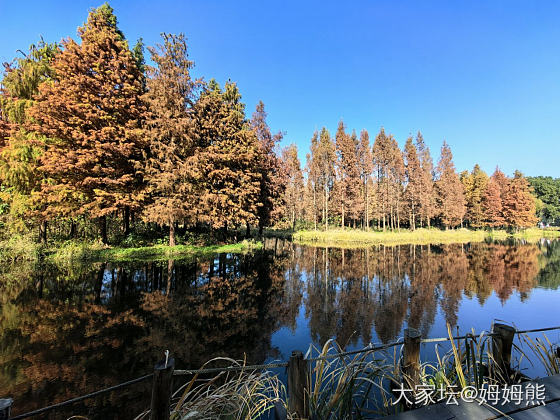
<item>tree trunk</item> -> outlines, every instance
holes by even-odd
[[[342,193],[341,207],[342,219],[342,229],[346,228],[345,227],[345,212],[344,195],[344,190]]]
[[[325,206],[324,204],[325,212],[325,218],[324,222],[325,224],[325,231],[329,230],[328,229],[328,188],[326,184],[325,186]]]
[[[99,233],[103,244],[107,244],[108,241],[107,236],[107,229],[106,216],[102,216],[100,217],[99,218]]]
[[[313,190],[313,213],[314,225],[314,229],[317,230],[317,213],[316,194],[316,189],[314,185]]]
[[[250,224],[247,220],[246,225],[246,234],[245,236],[247,239],[250,238]]]
[[[172,286],[172,281],[175,263],[175,260],[174,260],[169,259],[168,262],[167,276],[166,295],[168,296],[170,295],[170,291]]]
[[[39,239],[40,243],[46,244],[47,242],[47,222],[45,219],[43,222],[42,220],[39,230]]]
[[[71,222],[70,231],[70,237],[71,239],[75,239],[76,235],[76,226],[74,218],[69,221]]]
[[[176,245],[175,230],[175,224],[172,222],[170,222],[169,225],[169,246],[171,246],[171,247]]]
[[[369,230],[369,202],[368,185],[367,180],[366,178],[365,187],[365,224],[366,230]]]
[[[124,226],[123,224],[124,235],[127,236],[129,235],[130,231],[130,208],[129,206],[125,206],[124,211],[123,218]]]

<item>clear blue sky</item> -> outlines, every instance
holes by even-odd
[[[285,144],[296,142],[304,159],[313,131],[325,125],[333,134],[341,117],[350,128],[369,130],[372,139],[381,126],[395,135],[402,147],[408,135],[421,130],[436,160],[444,138],[451,145],[458,170],[469,169],[477,162],[489,173],[498,165],[510,175],[516,167],[528,175],[540,174],[560,177],[560,2],[496,0],[488,1],[397,1],[343,2],[193,1],[115,1],[110,2],[127,38],[133,41],[142,36],[147,44],[157,43],[160,32],[185,33],[189,39],[191,57],[196,63],[195,74],[223,82],[230,78],[238,83],[250,114],[259,98],[265,101],[272,129],[286,131]],[[0,61],[10,60],[18,49],[24,49],[42,35],[48,42],[76,36],[76,28],[85,20],[90,7],[99,6],[103,1],[0,1]]]

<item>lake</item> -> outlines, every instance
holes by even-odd
[[[225,254],[171,261],[78,264],[20,263],[0,268],[0,397],[14,397],[14,414],[22,413],[119,383],[149,373],[167,348],[175,358],[177,369],[197,368],[210,358],[224,356],[260,363],[289,357],[292,350],[307,350],[311,342],[319,347],[332,337],[346,349],[359,348],[369,343],[389,343],[401,337],[406,326],[418,328],[424,337],[447,337],[447,323],[460,332],[489,330],[494,319],[513,322],[520,330],[558,325],[560,272],[560,241],[543,241],[536,244],[512,243],[475,243],[471,244],[378,246],[358,249],[322,248],[298,245],[278,239],[267,239],[263,250],[252,254]],[[149,406],[150,381],[79,404],[44,419],[66,418],[73,414],[87,416],[91,419],[130,419]],[[434,344],[422,344],[423,359],[433,357]],[[537,367],[527,366],[530,376],[545,374]],[[546,335],[557,342],[560,334],[556,331]]]

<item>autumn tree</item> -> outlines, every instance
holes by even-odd
[[[406,187],[405,190],[405,199],[409,214],[409,225],[411,230],[415,229],[417,218],[419,212],[422,192],[422,179],[423,175],[421,166],[416,147],[413,142],[412,137],[408,137],[404,150],[405,172]]]
[[[503,211],[505,224],[510,227],[521,228],[525,228],[535,226],[537,222],[535,207],[535,199],[532,193],[532,189],[526,179],[521,172],[516,171],[514,175],[502,193]]]
[[[441,156],[437,166],[438,180],[436,181],[437,199],[439,214],[442,223],[446,228],[453,227],[460,225],[463,219],[466,210],[463,187],[455,170],[452,153],[448,144],[444,141],[441,151]]]
[[[281,159],[284,177],[283,182],[285,187],[283,200],[284,216],[290,223],[292,230],[295,230],[297,220],[301,217],[303,210],[302,206],[304,193],[304,181],[298,154],[297,147],[294,143],[282,150]]]
[[[361,190],[362,194],[361,199],[363,206],[364,213],[363,214],[364,225],[367,230],[369,230],[369,224],[371,217],[371,213],[370,213],[373,195],[372,182],[371,176],[373,169],[373,158],[371,152],[368,130],[362,130],[360,133],[360,138],[358,146],[358,152],[359,172],[362,185]]]
[[[375,139],[372,150],[373,162],[377,185],[377,196],[380,201],[380,209],[382,220],[382,227],[385,232],[387,222],[386,217],[388,212],[390,199],[390,179],[389,175],[391,162],[392,161],[390,140],[385,133],[383,126]]]
[[[489,179],[487,185],[482,201],[482,207],[484,215],[484,225],[495,228],[496,227],[504,226],[505,222],[503,212],[503,205],[502,194],[509,182],[506,176],[497,167],[495,171]]]
[[[196,216],[193,206],[198,194],[193,160],[196,150],[197,143],[192,109],[198,82],[192,79],[190,72],[194,64],[188,57],[186,40],[184,36],[163,34],[163,43],[154,48],[150,48],[151,58],[155,65],[147,67],[147,91],[143,98],[148,107],[148,112],[145,124],[145,131],[149,146],[145,165],[145,178],[150,199],[149,203],[144,209],[145,220],[169,226],[169,246],[175,246],[175,224],[179,221],[193,222]]]
[[[427,147],[420,131],[418,131],[416,139],[416,147],[421,168],[420,189],[419,203],[420,207],[421,225],[424,220],[428,228],[431,226],[431,219],[435,217],[436,213],[436,195],[434,181],[434,167],[432,157],[431,158],[429,147]]]
[[[3,128],[0,141],[0,181],[5,188],[9,190],[7,202],[10,206],[10,214],[14,222],[11,226],[17,225],[19,221],[25,220],[32,210],[39,210],[32,201],[32,194],[39,190],[45,175],[39,170],[39,159],[45,147],[46,139],[30,129],[32,121],[28,114],[29,108],[34,104],[34,97],[38,92],[39,85],[49,79],[53,73],[51,62],[59,51],[58,45],[45,43],[42,39],[37,45],[31,45],[27,54],[5,65],[5,72],[0,93],[0,124]],[[42,220],[39,236],[42,241],[46,241],[46,221]]]
[[[327,129],[323,127],[320,133],[314,148],[312,149],[311,162],[312,169],[317,175],[317,192],[321,191],[322,199],[322,219],[326,230],[328,229],[329,207],[329,203],[334,185],[336,171],[335,167],[336,161],[336,150],[333,142]]]
[[[113,212],[139,209],[143,196],[142,157],[146,146],[140,123],[145,113],[145,107],[140,97],[143,92],[140,72],[126,41],[117,26],[116,19],[111,8],[106,4],[91,11],[85,24],[77,30],[81,39],[81,45],[70,39],[63,42],[63,51],[54,58],[53,65],[54,74],[51,81],[40,85],[37,101],[31,109],[40,133],[52,139],[41,158],[42,168],[51,180],[43,184],[41,195],[47,207],[46,216],[74,216],[82,213],[99,219],[102,240],[107,241],[105,216]]]
[[[382,220],[383,231],[389,225],[390,229],[400,228],[400,214],[402,210],[402,201],[403,185],[405,170],[403,158],[396,139],[391,135],[387,136],[382,127],[374,142],[372,151],[374,172],[377,184],[377,188],[376,195],[379,201],[379,216]]]
[[[275,151],[276,146],[283,136],[281,132],[272,135],[269,127],[266,121],[267,115],[263,102],[259,101],[253,114],[251,120],[251,126],[255,133],[259,143],[260,148],[258,168],[260,173],[260,185],[258,215],[259,235],[262,235],[263,227],[270,224],[275,206],[280,207],[283,194],[284,184],[281,183],[282,177],[280,163]]]
[[[461,181],[463,185],[465,193],[466,209],[466,213],[465,217],[468,222],[469,226],[477,228],[484,226],[484,216],[483,201],[488,182],[488,177],[478,164],[476,164],[470,174],[467,172],[461,176]]]
[[[311,223],[312,222],[316,231],[317,227],[317,222],[319,210],[319,201],[318,201],[320,173],[318,149],[319,134],[316,130],[311,138],[310,147],[310,152],[306,156],[305,175],[306,173],[306,187],[304,196],[306,220]]]
[[[199,150],[196,160],[197,179],[201,193],[195,205],[198,210],[197,217],[199,221],[207,223],[213,228],[221,228],[227,232],[228,225],[238,226],[242,224],[256,222],[260,196],[261,174],[259,167],[261,148],[254,131],[245,117],[245,106],[241,101],[241,95],[235,83],[227,81],[223,91],[215,80],[210,80],[203,90],[198,101],[194,106],[197,132],[199,137]]]
[[[351,136],[346,133],[344,122],[340,120],[335,137],[335,144],[337,157],[338,183],[339,197],[342,227],[344,228],[347,219],[351,219],[355,221],[361,213],[360,186],[360,169],[358,155],[358,141],[355,132]]]

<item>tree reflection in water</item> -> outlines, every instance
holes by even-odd
[[[560,282],[560,246],[558,242],[532,244],[487,244],[377,247],[350,250],[296,246],[288,242],[272,239],[265,242],[265,250],[251,255],[227,254],[186,260],[57,266],[46,262],[5,267],[0,275],[0,386],[3,396],[15,396],[15,412],[19,413],[119,383],[149,372],[166,349],[170,349],[181,368],[198,367],[211,358],[224,355],[257,364],[271,358],[286,358],[285,350],[273,346],[275,332],[286,329],[292,337],[309,328],[310,339],[320,346],[333,336],[342,345],[354,346],[373,341],[389,342],[398,338],[405,324],[418,329],[426,336],[436,321],[438,308],[451,325],[458,324],[458,307],[464,296],[477,299],[482,306],[493,293],[503,304],[516,292],[524,300],[537,285],[555,290]],[[84,414],[92,418],[129,418],[145,407],[150,385],[146,383],[75,406],[72,410],[59,413],[57,418],[67,418],[69,414]]]

